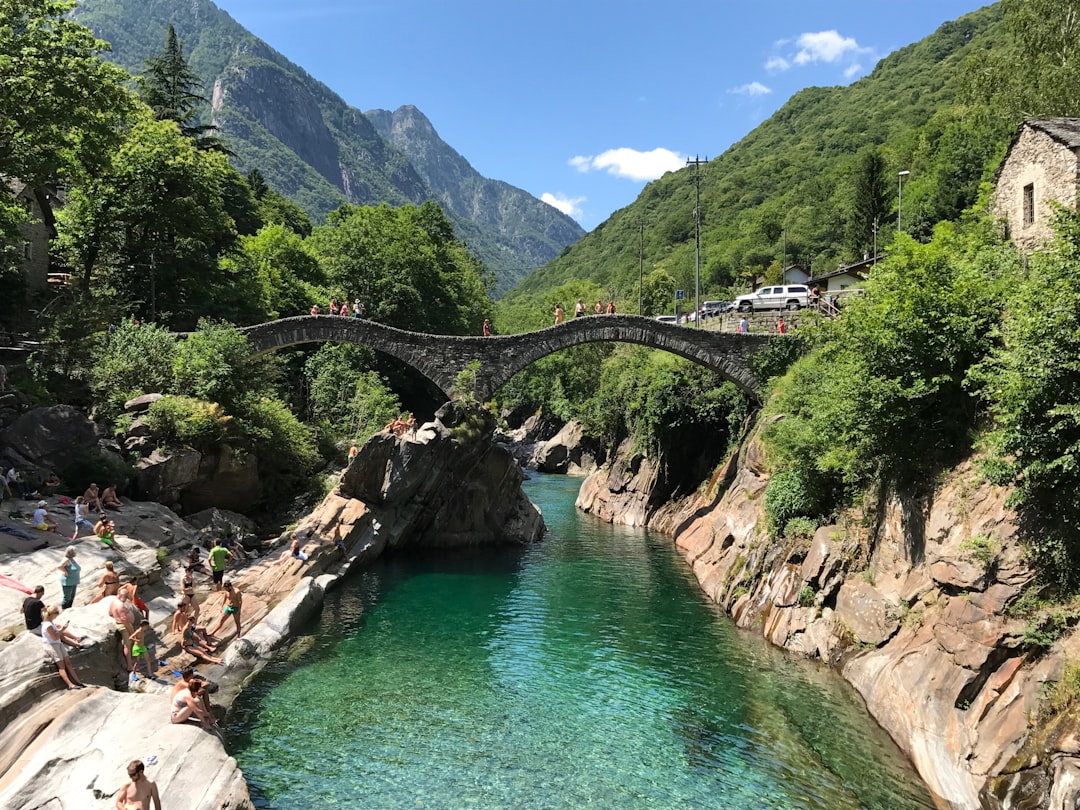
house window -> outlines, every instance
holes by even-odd
[[[1035,221],[1035,209],[1034,184],[1027,184],[1023,190],[1023,224],[1025,227],[1033,225]]]

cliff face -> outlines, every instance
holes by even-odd
[[[578,503],[610,519],[613,502],[628,510],[631,519],[671,533],[707,594],[726,609],[741,627],[757,630],[776,645],[829,662],[861,693],[871,713],[909,756],[932,791],[957,808],[1074,807],[1080,800],[1080,763],[1076,721],[1058,718],[1051,728],[1032,728],[1046,684],[1059,680],[1076,641],[1066,639],[1038,658],[1021,638],[1027,621],[1010,617],[1007,611],[1034,577],[1016,540],[1015,516],[1005,505],[1008,491],[986,484],[970,464],[957,467],[927,500],[895,495],[851,515],[840,525],[820,527],[812,539],[776,541],[767,536],[763,504],[767,478],[756,442],[751,439],[693,496],[657,509],[647,509],[649,476],[616,475],[618,463],[588,479]]]
[[[220,128],[239,171],[259,169],[271,185],[306,209],[317,220],[343,203],[399,205],[437,200],[454,224],[458,237],[466,241],[496,276],[500,292],[511,287],[524,272],[547,262],[585,233],[572,219],[523,191],[502,182],[482,178],[464,158],[439,138],[429,121],[413,106],[392,113],[372,111],[376,125],[356,108],[244,28],[209,0],[80,0],[75,17],[114,47],[109,57],[136,75],[143,70],[146,58],[162,50],[167,24],[173,23],[193,70],[203,79],[210,106],[206,115]]]
[[[524,191],[505,182],[484,178],[456,151],[440,138],[430,121],[413,105],[405,105],[392,112],[378,109],[366,111],[365,116],[385,140],[406,155],[446,211],[484,228],[498,251],[525,258],[527,262],[514,268],[515,272],[500,276],[500,286],[505,289],[525,275],[528,269],[541,266],[584,235],[584,231],[573,219]]]

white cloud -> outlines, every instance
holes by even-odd
[[[683,168],[685,161],[684,157],[668,149],[658,148],[645,152],[623,147],[608,150],[596,156],[575,156],[569,160],[569,164],[582,172],[604,170],[613,175],[638,181],[655,180],[667,172]]]
[[[771,89],[756,81],[734,88],[728,92],[742,95],[753,96],[759,96],[771,93]]]
[[[846,68],[843,74],[845,78],[850,79],[854,78],[857,75],[863,70],[862,65],[858,63],[854,63]]]
[[[841,36],[836,30],[831,30],[813,33],[805,33],[800,35],[797,40],[798,51],[794,57],[794,64],[803,65],[813,62],[823,62],[830,63],[835,62],[848,52],[859,52],[858,42],[853,38]]]
[[[580,204],[586,201],[586,197],[575,197],[571,198],[561,194],[554,194],[546,192],[541,195],[541,200],[559,210],[563,213],[575,219],[580,219],[583,213]]]
[[[788,70],[791,66],[790,62],[784,58],[779,56],[775,56],[769,58],[765,64],[765,69],[770,72],[780,72]]]

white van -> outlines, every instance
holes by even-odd
[[[733,303],[733,308],[740,312],[750,312],[768,310],[778,310],[782,309],[795,310],[809,306],[809,288],[805,285],[780,285],[762,287],[752,293],[736,297]]]

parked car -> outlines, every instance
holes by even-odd
[[[731,302],[723,301],[704,301],[701,307],[701,314],[703,318],[715,317],[722,314],[731,308]]]
[[[655,321],[656,320],[660,322],[674,325],[678,325],[678,318],[673,315],[660,315],[655,317]]]
[[[794,310],[809,306],[809,288],[805,285],[781,285],[762,287],[752,293],[736,297],[732,306],[740,312],[748,312],[785,309]]]

